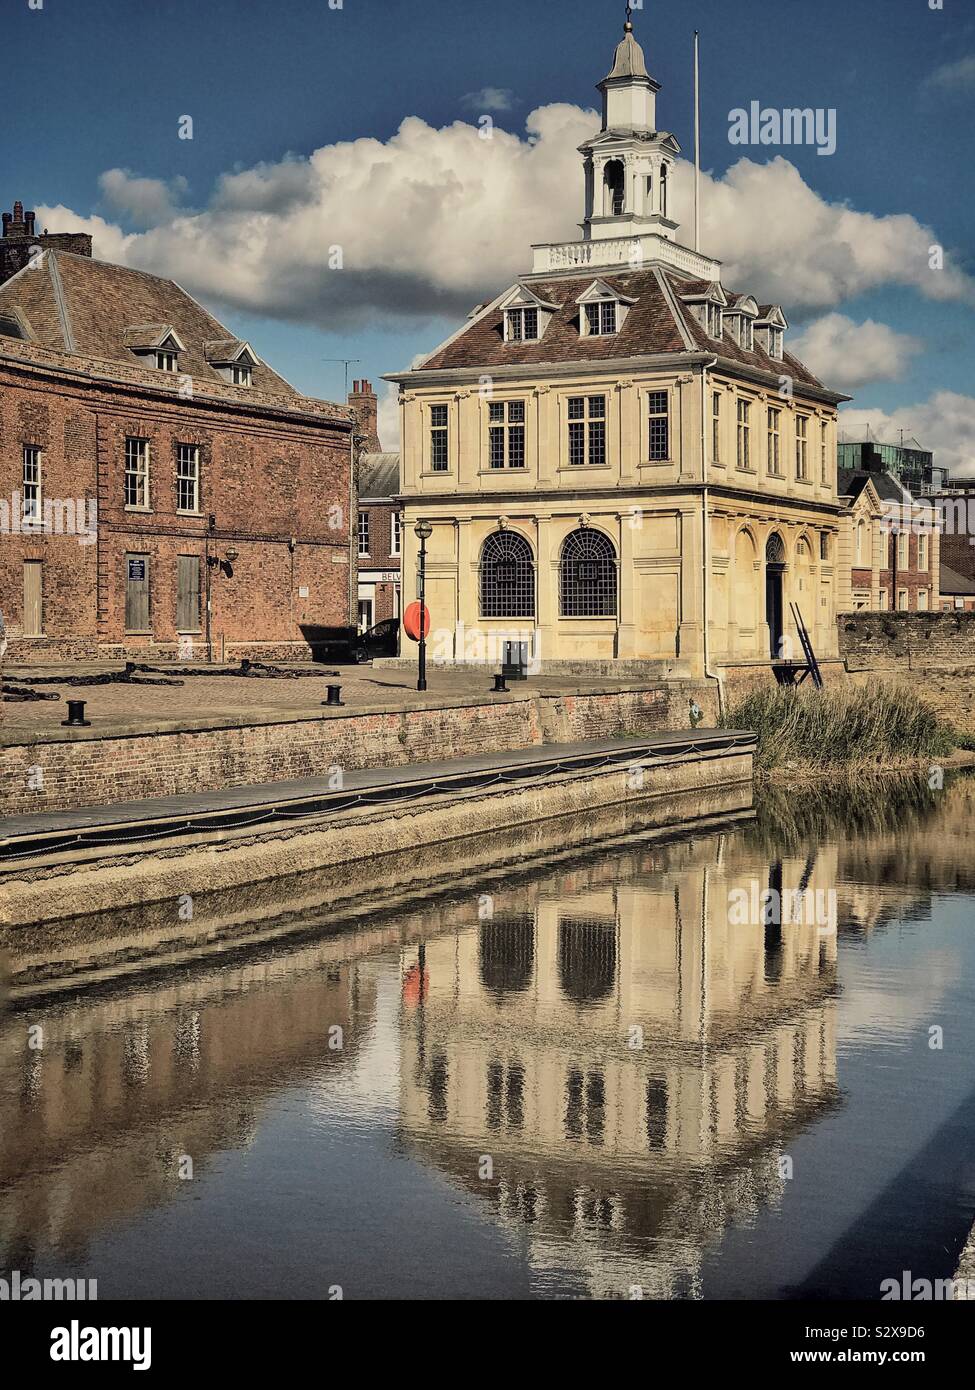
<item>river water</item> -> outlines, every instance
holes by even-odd
[[[869,794],[777,795],[723,831],[664,841],[647,837],[471,878],[331,919],[310,885],[220,903],[238,934],[181,953],[175,925],[162,935],[129,916],[70,926],[75,939],[99,938],[98,969],[67,980],[22,969],[15,938],[8,959],[12,983],[0,1025],[0,1273],[97,1279],[99,1298],[530,1298],[879,1298],[884,1279],[951,1277],[975,1216],[975,874],[968,845],[975,784],[962,777],[940,790],[892,780]]]

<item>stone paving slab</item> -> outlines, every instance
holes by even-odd
[[[742,730],[688,730],[565,744],[546,744],[522,749],[488,752],[464,758],[344,772],[341,794],[490,772],[530,767],[553,762],[584,761],[602,755],[629,755],[641,750],[653,756],[665,756],[669,750],[688,744],[716,751],[755,736]],[[160,820],[286,804],[337,793],[330,778],[307,778],[283,782],[222,788],[211,791],[0,819],[0,843],[26,836],[86,830],[98,827]]]
[[[188,676],[181,687],[117,684],[76,688],[55,682],[38,688],[59,693],[60,701],[3,702],[0,744],[22,743],[26,736],[38,735],[43,739],[85,739],[129,734],[333,718],[342,716],[513,701],[540,694],[553,696],[659,687],[660,679],[559,677],[542,675],[509,684],[509,695],[493,694],[493,669],[429,669],[427,693],[417,693],[415,671],[375,669],[369,666],[293,668],[316,673],[299,679],[226,676]],[[19,676],[91,674],[123,669],[121,663],[99,663],[57,668],[5,667],[4,681],[15,686]],[[91,728],[69,730],[62,727],[68,699],[85,701]],[[327,684],[341,685],[344,708],[327,708],[323,705]],[[166,674],[180,680],[178,665]]]

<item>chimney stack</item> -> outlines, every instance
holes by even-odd
[[[36,213],[30,210],[25,211],[22,201],[18,200],[13,204],[13,212],[2,212],[2,238],[0,242],[0,286],[28,265],[33,247],[40,246],[42,250],[55,250],[88,257],[92,256],[92,237],[85,233],[36,233]]]
[[[381,446],[378,434],[378,400],[370,381],[362,379],[353,381],[353,389],[348,398],[348,403],[355,415],[360,433],[364,438],[362,447],[364,452],[371,453],[381,452]]]

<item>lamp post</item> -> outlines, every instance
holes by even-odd
[[[419,623],[419,661],[417,689],[420,693],[427,690],[426,672],[425,587],[426,543],[432,533],[432,525],[428,521],[420,520],[415,527],[414,531],[420,542],[418,565],[418,599],[420,608]]]

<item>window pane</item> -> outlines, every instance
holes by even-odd
[[[523,468],[525,464],[525,434],[523,426],[514,426],[509,431],[509,468]]]
[[[504,404],[492,402],[489,406],[489,418],[492,423],[499,422],[503,422],[504,418]]]
[[[576,398],[570,398],[568,402],[568,417],[570,420],[583,419],[585,414],[585,399],[581,397]]]
[[[590,423],[589,430],[589,465],[600,465],[605,463],[605,426],[602,421]]]
[[[512,423],[523,423],[525,419],[525,403],[521,401],[514,401],[509,403],[508,408],[508,420]]]
[[[504,468],[505,463],[505,449],[504,444],[505,432],[503,428],[492,427],[489,432],[489,466],[494,469]]]
[[[605,397],[601,396],[590,396],[588,399],[588,407],[590,419],[604,418],[605,408]]]
[[[583,465],[585,461],[585,426],[581,423],[569,423],[569,461],[571,465]]]

